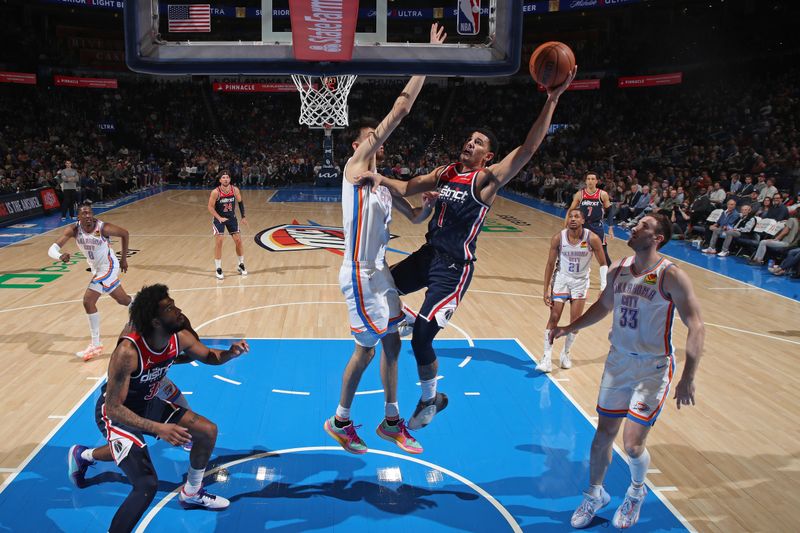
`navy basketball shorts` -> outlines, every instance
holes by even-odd
[[[230,217],[224,222],[220,222],[215,218],[212,219],[213,235],[224,235],[226,227],[230,234],[239,233],[239,228],[238,219],[234,217]]]
[[[436,251],[429,244],[424,246],[390,269],[400,295],[413,293],[427,286],[425,298],[417,316],[430,322],[435,318],[439,328],[445,327],[463,298],[470,284],[474,270],[474,264],[453,259]]]
[[[602,244],[606,246],[606,238],[604,224],[601,222],[597,224],[590,224],[585,227],[597,235],[600,239]]]
[[[132,447],[144,448],[146,444],[144,438],[144,433],[139,429],[113,421],[107,416],[104,395],[101,395],[96,404],[95,415],[96,424],[108,442],[114,459],[117,465],[126,458]],[[136,413],[144,418],[161,423],[178,423],[188,410],[186,408],[155,398],[148,401],[145,413]]]

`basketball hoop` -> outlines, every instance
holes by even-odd
[[[291,75],[300,96],[301,104],[299,123],[304,124],[311,128],[324,128],[329,136],[329,128],[349,126],[347,99],[357,75],[326,76]]]

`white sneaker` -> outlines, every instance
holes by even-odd
[[[717,257],[725,257],[729,256],[729,251],[725,250],[723,250],[717,254]]]
[[[702,250],[702,253],[709,254],[716,254],[716,250],[713,248],[712,248],[709,247]]]
[[[601,487],[601,494],[597,497],[593,497],[589,492],[584,492],[584,499],[571,517],[571,525],[575,528],[584,528],[591,524],[597,512],[604,507],[610,502],[610,496],[607,492],[604,487]]]
[[[103,349],[103,345],[95,345],[90,343],[87,348],[81,351],[76,352],[76,356],[81,358],[85,361],[89,361],[89,360],[102,355]]]
[[[408,337],[412,334],[415,322],[416,317],[408,310],[403,305],[402,311],[405,316],[405,318],[398,323],[397,328],[399,336],[402,338]]]
[[[230,503],[226,498],[208,493],[202,487],[196,494],[189,496],[182,489],[179,496],[180,504],[186,509],[201,507],[213,510],[221,510],[227,508]]]
[[[569,369],[573,366],[572,365],[571,359],[569,353],[567,352],[562,351],[560,355],[560,367],[563,369]]]
[[[626,492],[625,498],[622,504],[616,511],[612,520],[613,526],[620,529],[626,529],[636,524],[638,520],[643,502],[647,493],[646,487],[644,486],[637,490],[631,485]]]
[[[552,362],[550,356],[543,356],[539,364],[534,368],[538,371],[544,373],[550,373],[552,370]]]
[[[224,279],[224,275],[222,270],[221,268],[217,268],[216,271],[216,278],[220,280]]]
[[[246,276],[249,274],[248,273],[243,262],[238,265],[238,271],[242,276]]]

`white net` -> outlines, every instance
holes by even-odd
[[[322,128],[327,124],[331,124],[335,127],[344,127],[349,125],[347,99],[352,86],[357,76],[353,75],[333,76],[325,76],[291,75],[301,99],[301,107],[299,119],[299,124],[304,124],[312,128]]]

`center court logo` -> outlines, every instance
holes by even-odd
[[[303,251],[321,249],[340,252],[344,250],[344,235],[341,227],[320,226],[295,224],[284,224],[266,229],[260,232],[255,236],[255,240],[258,245],[272,252]]]

